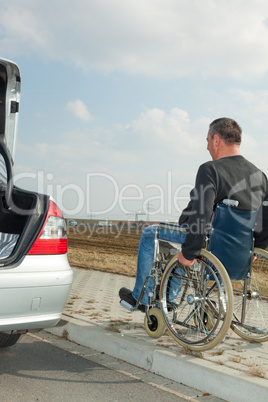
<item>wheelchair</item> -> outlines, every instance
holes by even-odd
[[[203,351],[211,349],[221,342],[230,328],[239,336],[251,342],[264,342],[268,340],[268,252],[262,249],[253,248],[253,233],[258,211],[242,211],[236,208],[238,203],[232,200],[223,200],[221,204],[217,204],[211,227],[209,237],[206,241],[206,247],[202,250],[192,266],[184,266],[178,262],[177,257],[181,247],[179,244],[167,242],[158,238],[158,228],[155,235],[154,259],[151,272],[146,278],[135,307],[131,307],[122,300],[121,305],[132,311],[137,309],[143,297],[149,278],[153,279],[153,286],[149,292],[149,302],[145,309],[144,323],[146,332],[150,337],[159,338],[167,331],[173,337],[176,342],[185,348],[196,351]],[[159,224],[160,228],[173,229],[177,225]]]

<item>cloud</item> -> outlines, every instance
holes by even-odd
[[[159,208],[159,188],[167,195],[167,185],[172,186],[172,192],[181,184],[186,185],[188,193],[193,183],[198,166],[207,155],[205,144],[207,125],[206,119],[191,121],[187,112],[183,110],[175,108],[167,112],[158,108],[147,109],[126,125],[118,125],[109,130],[99,127],[93,127],[64,133],[62,136],[63,142],[49,143],[17,144],[17,159],[15,165],[15,183],[20,187],[52,195],[65,213],[69,213],[72,205],[77,205],[78,201],[84,206],[79,209],[79,215],[87,214],[89,210],[94,212],[106,210],[109,206],[114,205],[110,212],[121,218],[126,218],[125,210],[132,211],[142,209],[142,202],[147,200],[156,212]],[[124,208],[120,208],[119,201],[115,202],[115,194],[123,200]],[[137,194],[142,194],[144,198],[140,198]],[[90,199],[90,208],[86,204]]]
[[[135,120],[130,123],[126,128],[126,132],[128,132],[131,137],[138,141],[139,146],[142,147],[149,152],[156,152],[166,158],[169,154],[172,158],[175,155],[182,156],[182,155],[190,157],[195,151],[201,147],[202,140],[206,135],[208,123],[208,118],[206,121],[206,127],[203,131],[195,130],[195,124],[191,121],[187,112],[178,108],[174,108],[167,112],[158,108],[153,108],[145,111]],[[205,125],[199,121],[199,129]]]
[[[196,173],[199,165],[211,159],[206,147],[206,139],[208,127],[211,121],[210,117],[204,116],[194,120],[185,109],[174,108],[168,111],[158,108],[147,108],[135,119],[124,125],[118,125],[108,130],[102,127],[93,127],[62,133],[62,141],[50,143],[17,144],[17,159],[15,165],[15,172],[18,178],[17,186],[36,190],[40,192],[50,193],[63,208],[76,202],[76,197],[83,201],[86,209],[86,200],[91,197],[91,211],[105,210],[107,205],[113,205],[114,201],[115,187],[119,195],[126,187],[130,192],[138,189],[157,211],[158,205],[153,197],[157,195],[157,189],[161,187],[164,195],[175,193],[176,189],[180,189],[179,193],[183,195],[182,204],[187,202],[190,189],[194,184]],[[242,154],[265,171],[267,156],[267,141],[265,136],[256,138],[246,132],[243,137]],[[141,209],[141,201],[124,201],[131,211]],[[173,214],[176,218],[179,212],[169,209],[169,203],[164,203],[162,215]],[[88,178],[91,174],[94,178],[92,187],[88,189]],[[33,188],[35,174],[37,175],[39,187]],[[117,212],[122,219],[117,203],[111,213]],[[128,191],[121,194],[127,197]],[[79,213],[83,215],[83,208]]]
[[[241,102],[256,115],[263,115],[262,117],[266,119],[267,119],[268,107],[268,90],[254,90],[232,89],[231,91],[230,89],[230,94],[234,97],[237,102],[237,103],[241,104]]]
[[[47,1],[21,0],[2,0],[0,6],[0,54],[35,54],[46,60],[55,60],[74,64],[86,70],[96,69],[106,72],[118,71],[130,74],[140,74],[152,76],[176,77],[200,74],[206,77],[213,76],[225,76],[243,79],[248,76],[253,77],[265,74],[268,70],[268,27],[267,23],[268,13],[268,3],[262,0],[251,2],[227,0],[223,2],[216,0],[192,1],[156,0],[113,0],[92,1],[84,0],[69,0],[67,5],[65,0],[55,0],[52,7],[47,7]]]
[[[76,101],[71,101],[67,103],[66,108],[67,112],[68,111],[80,119],[84,121],[89,121],[93,120],[93,118],[89,111],[87,110],[87,106],[79,99],[74,100]]]
[[[206,147],[206,138],[209,125],[212,119],[207,116],[192,119],[187,111],[178,108],[174,108],[168,111],[158,108],[148,108],[135,119],[124,125],[116,125],[108,130],[103,127],[95,126],[62,133],[62,141],[50,143],[35,143],[27,145],[19,142],[16,153],[18,158],[15,162],[15,170],[19,165],[26,167],[26,171],[31,170],[42,170],[53,173],[57,179],[66,182],[83,182],[87,172],[99,172],[111,174],[119,181],[123,183],[133,182],[137,183],[160,182],[167,171],[173,171],[177,176],[176,181],[182,184],[190,181],[193,185],[196,172],[200,164],[211,159]],[[255,164],[265,169],[267,162],[267,140],[266,131],[262,134],[243,127],[242,153]],[[240,107],[244,107],[243,102]]]
[[[207,130],[210,119],[202,118],[192,121],[186,111],[174,108],[167,112],[157,108],[152,108],[144,111],[134,120],[125,125],[118,125],[109,130],[99,127],[94,127],[70,132],[66,132],[62,135],[63,141],[56,143],[36,143],[29,145],[18,143],[17,150],[18,159],[14,167],[21,172],[21,166],[27,167],[25,171],[34,170],[41,170],[52,173],[64,182],[84,182],[87,172],[103,172],[111,174],[119,181],[127,183],[131,181],[136,183],[157,182],[163,174],[170,170],[181,171],[178,180],[184,181],[188,177],[193,177],[199,164],[209,158],[206,148],[206,138]]]

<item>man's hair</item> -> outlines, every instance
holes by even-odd
[[[222,138],[226,145],[231,145],[235,144],[240,145],[241,143],[242,130],[241,129],[237,122],[232,119],[228,118],[220,118],[215,120],[210,124],[209,129],[209,133],[212,137],[213,138],[216,133]]]

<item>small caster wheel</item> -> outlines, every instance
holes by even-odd
[[[144,323],[145,329],[148,335],[153,338],[159,338],[164,334],[165,330],[166,329],[164,320],[160,309],[154,307],[149,310],[149,314],[151,321],[151,323],[148,322],[148,319],[146,314],[145,313]]]

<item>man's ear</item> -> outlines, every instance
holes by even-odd
[[[218,146],[219,145],[221,140],[220,136],[216,133],[214,134],[215,144],[216,145]]]

